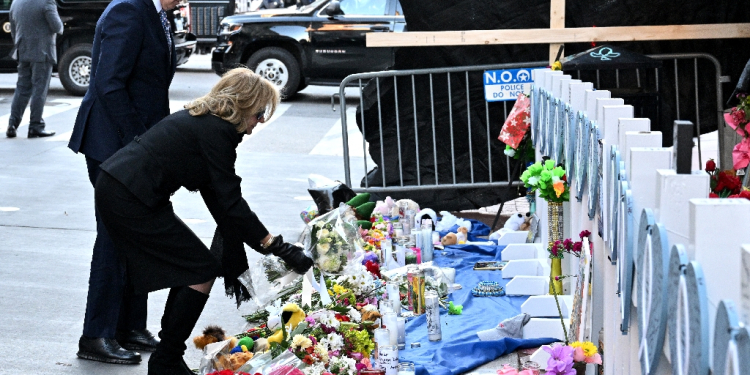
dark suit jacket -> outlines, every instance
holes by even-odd
[[[24,62],[47,62],[51,64],[56,64],[56,36],[63,33],[63,24],[59,16],[55,0],[16,0],[11,4],[9,16],[12,36],[14,43],[14,48],[10,55],[16,54],[15,59]]]
[[[176,62],[174,47],[170,51],[164,30],[152,0],[114,0],[105,10],[97,23],[93,46],[90,85],[79,109],[74,128],[68,147],[98,161],[103,161],[169,114],[168,90],[175,72]]]
[[[119,181],[142,202],[149,207],[156,208],[168,203],[170,196],[182,187],[192,191],[199,191],[225,239],[240,240],[259,251],[261,240],[269,233],[242,197],[240,186],[241,178],[236,175],[234,168],[237,156],[236,149],[242,137],[231,123],[212,115],[193,117],[185,109],[167,117],[101,164],[101,169]]]

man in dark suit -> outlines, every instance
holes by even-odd
[[[90,182],[94,185],[100,173],[99,165],[116,152],[170,113],[168,91],[176,66],[176,58],[166,13],[176,7],[180,0],[114,0],[104,11],[97,24],[93,46],[90,85],[80,107],[68,147],[74,151],[85,154]],[[126,281],[124,265],[120,263],[112,242],[97,213],[97,236],[94,246],[83,334],[79,341],[78,357],[110,363],[133,364],[142,361],[137,351],[154,351],[158,342],[146,328],[147,294],[136,295]]]
[[[56,34],[63,34],[63,24],[58,14],[57,7],[54,0],[16,0],[11,4],[9,19],[14,46],[11,56],[18,61],[18,75],[17,86],[14,94],[6,137],[11,138],[16,137],[18,128],[27,105],[31,102],[31,111],[28,138],[45,137],[54,135],[55,131],[46,131],[42,116],[51,76],[53,66],[56,62]]]

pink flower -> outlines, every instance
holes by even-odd
[[[750,164],[750,138],[746,138],[735,146],[732,152],[733,162],[733,166],[735,170],[743,169]]]
[[[591,234],[591,232],[587,230],[582,230],[584,231],[580,232],[579,236],[581,239],[589,237]]]
[[[601,354],[597,353],[590,357],[586,357],[585,360],[586,363],[597,364],[602,364],[602,360],[600,355]]]
[[[522,371],[517,374],[519,375],[535,375],[533,371],[531,370],[522,370]]]
[[[503,368],[497,370],[497,374],[500,375],[519,375],[519,374],[518,370],[506,364],[506,365],[503,366]]]
[[[370,360],[371,359],[366,357],[361,360],[361,363],[365,365],[367,369],[372,369],[372,365]]]
[[[580,347],[576,347],[573,353],[573,358],[575,362],[583,362],[586,358],[586,357],[582,348]]]

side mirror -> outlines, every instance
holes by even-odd
[[[326,7],[326,9],[325,13],[331,18],[337,15],[341,15],[344,13],[343,12],[340,7],[340,2],[337,0],[332,0]]]

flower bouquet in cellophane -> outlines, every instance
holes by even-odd
[[[308,224],[305,230],[309,235],[305,236],[306,247],[310,252],[316,267],[321,271],[328,274],[337,274],[341,272],[350,260],[354,258],[355,254],[364,252],[363,247],[364,243],[359,233],[359,228],[355,214],[351,207],[343,205],[315,219]]]

